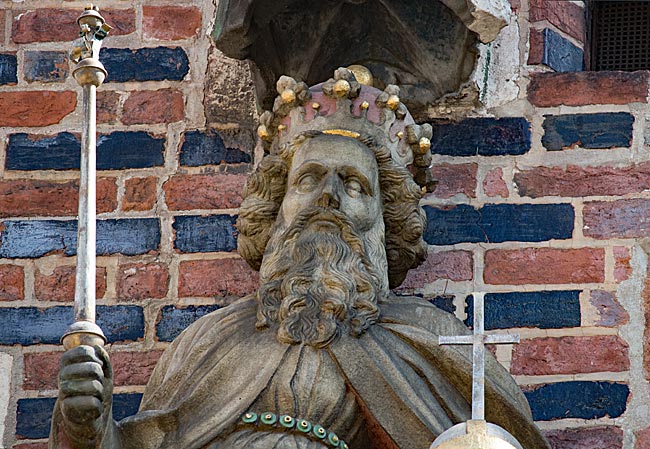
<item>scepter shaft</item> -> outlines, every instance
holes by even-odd
[[[83,90],[83,121],[80,166],[76,281],[75,290],[74,313],[75,322],[67,329],[62,338],[63,346],[68,349],[81,345],[103,345],[106,341],[104,334],[95,322],[96,225],[96,90],[103,82],[106,76],[106,71],[99,59],[99,52],[102,40],[110,29],[96,8],[91,5],[81,15],[77,21],[81,29],[80,38],[75,41],[70,57],[77,65],[73,71],[73,75]]]

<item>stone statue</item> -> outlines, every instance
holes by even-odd
[[[339,69],[331,80],[310,89],[288,77],[281,77],[273,110],[262,114],[259,132],[267,152],[248,182],[238,221],[240,254],[260,272],[261,286],[256,293],[199,319],[182,333],[162,356],[146,389],[139,413],[118,423],[111,418],[112,371],[107,354],[99,347],[80,346],[63,354],[59,398],[54,411],[50,448],[195,449],[315,449],[331,447],[362,449],[425,449],[446,429],[471,417],[471,351],[464,347],[439,346],[438,335],[468,334],[466,327],[453,316],[416,297],[397,297],[389,291],[426,257],[426,245],[421,238],[426,219],[419,205],[421,191],[407,165],[424,186],[428,183],[430,127],[415,125],[392,85],[383,91],[359,84],[349,69]],[[486,418],[508,430],[528,449],[550,448],[535,426],[525,398],[507,371],[490,356],[486,363]]]

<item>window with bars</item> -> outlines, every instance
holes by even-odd
[[[591,70],[616,70],[629,71],[650,69],[650,1],[642,1],[599,0],[591,2]]]

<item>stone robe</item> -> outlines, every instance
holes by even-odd
[[[117,423],[122,448],[145,449],[238,449],[313,449],[330,447],[290,432],[243,427],[241,418],[246,411],[286,414],[318,423],[347,442],[352,449],[428,449],[434,438],[448,428],[471,417],[471,346],[439,346],[438,335],[468,334],[467,328],[453,316],[418,298],[391,297],[379,303],[382,318],[360,337],[344,335],[325,349],[279,343],[272,330],[256,331],[256,299],[248,297],[203,317],[185,330],[164,353],[149,382],[138,414]],[[526,399],[508,372],[489,353],[486,362],[486,419],[503,427],[515,436],[526,449],[549,449],[548,444],[533,423]],[[56,406],[54,418],[55,427],[60,412]],[[50,446],[58,449],[57,441]]]

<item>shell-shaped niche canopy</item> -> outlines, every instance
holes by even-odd
[[[312,85],[326,80],[336,68],[356,64],[367,66],[374,75],[375,87],[383,89],[390,84],[398,85],[404,101],[411,112],[416,117],[438,99],[447,94],[457,92],[469,79],[477,60],[477,42],[491,42],[510,19],[509,0],[219,0],[213,35],[216,47],[228,57],[251,60],[258,103],[263,109],[270,109],[275,93],[275,82],[282,75],[287,75]]]

